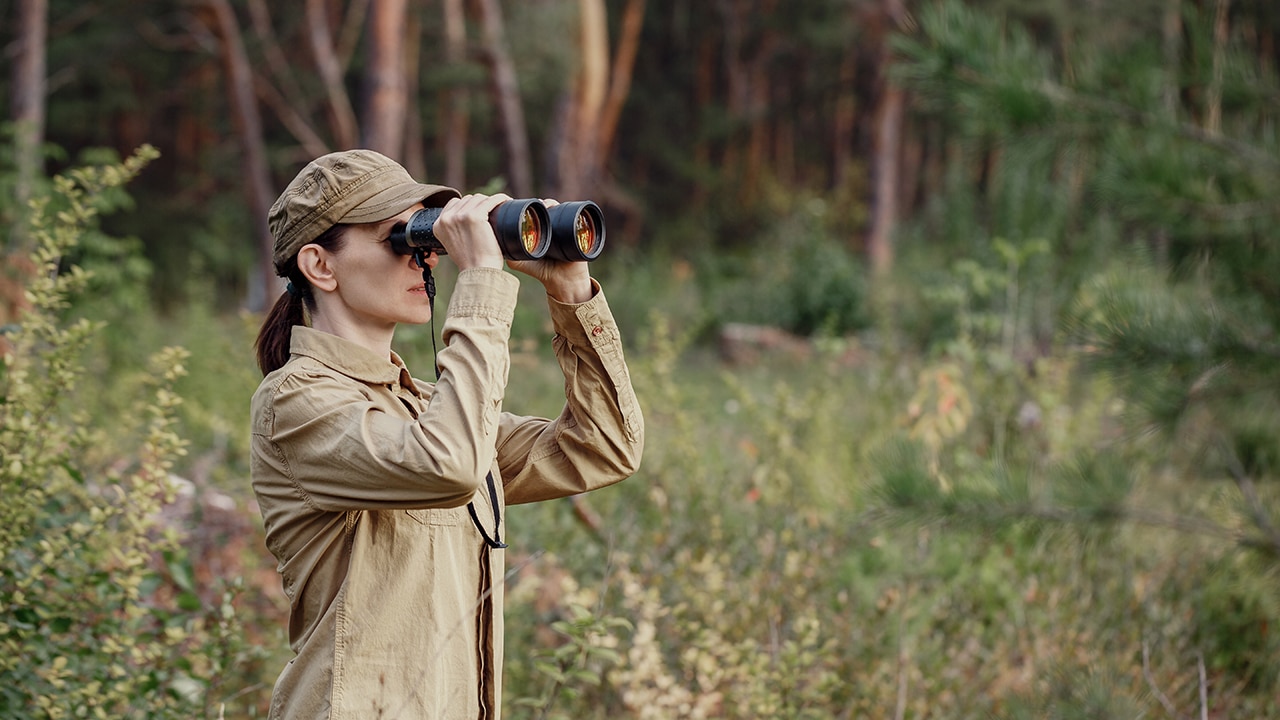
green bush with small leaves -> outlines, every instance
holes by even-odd
[[[28,306],[4,338],[4,363],[0,375],[0,596],[0,716],[7,718],[184,718],[212,716],[208,692],[236,653],[236,620],[230,594],[219,608],[207,609],[189,602],[164,569],[164,558],[179,553],[181,529],[165,517],[175,491],[169,472],[187,446],[174,424],[180,399],[172,389],[184,373],[185,350],[163,348],[133,380],[135,404],[114,420],[111,434],[104,433],[85,412],[83,397],[96,379],[85,373],[84,354],[103,325],[68,316],[71,300],[91,282],[91,274],[67,262],[81,238],[95,226],[100,198],[121,188],[158,154],[146,146],[122,163],[76,169],[53,180],[54,193],[34,202],[31,217],[35,272],[26,281]]]

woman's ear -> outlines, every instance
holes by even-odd
[[[298,251],[297,260],[298,268],[308,280],[313,288],[321,291],[332,292],[337,288],[338,282],[331,263],[332,254],[328,251],[316,244],[306,244]]]

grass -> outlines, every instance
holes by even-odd
[[[647,450],[642,470],[627,482],[585,496],[582,506],[599,519],[598,532],[584,524],[569,500],[511,509],[505,715],[519,718],[860,718],[1081,717],[1091,708],[1111,717],[1193,717],[1200,713],[1201,694],[1219,716],[1260,717],[1278,713],[1274,580],[1218,539],[1104,518],[1075,522],[1001,512],[971,513],[990,498],[1064,496],[1055,467],[1131,439],[1121,431],[1123,410],[1104,381],[1080,375],[1068,356],[1044,358],[1034,373],[974,356],[959,360],[863,344],[857,338],[824,340],[806,357],[767,354],[747,365],[728,365],[699,337],[707,325],[664,306],[669,298],[692,292],[685,277],[663,292],[653,271],[639,271],[609,287],[611,303],[626,320],[632,372],[647,417]],[[191,349],[183,412],[194,447],[182,472],[233,499],[253,532],[261,533],[249,486],[243,418],[257,376],[250,353],[255,319],[193,312],[185,317],[132,328],[139,346],[159,338]],[[263,717],[273,678],[286,655],[283,608],[268,555],[259,540],[245,545],[233,569],[250,581],[240,599],[242,620],[268,657],[244,664],[245,677],[226,680],[225,717]],[[514,336],[511,381],[505,406],[517,412],[555,413],[561,389],[536,288],[525,287]],[[1228,516],[1222,486],[1184,480],[1153,451],[1133,454],[1133,484],[1123,502],[1171,513]],[[401,335],[400,349],[420,377],[429,378],[430,336],[419,328]],[[1019,425],[1018,412],[1029,402],[1039,410],[1039,423]],[[893,488],[891,478],[909,476],[921,485]],[[570,644],[597,651],[553,655]],[[913,469],[891,450],[908,447]]]

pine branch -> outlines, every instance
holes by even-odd
[[[1253,480],[1244,469],[1239,459],[1224,440],[1220,440],[1223,453],[1227,460],[1227,469],[1244,499],[1250,516],[1255,525],[1262,534],[1263,538],[1250,544],[1255,548],[1280,559],[1280,529],[1275,525],[1259,497]]]
[[[1022,27],[1011,27],[957,3],[943,3],[922,14],[921,35],[899,35],[894,41],[901,60],[895,69],[895,76],[920,92],[922,100],[941,101],[943,110],[983,108],[1006,113],[1015,124],[1047,126],[1051,122],[1061,125],[1065,119],[1050,117],[1051,110],[1089,113],[1122,122],[1137,129],[1162,129],[1201,145],[1227,152],[1260,167],[1280,170],[1280,153],[1188,122],[1179,121],[1165,106],[1155,103],[1151,112],[1116,100],[1070,87],[1054,78],[1054,63]],[[977,98],[962,97],[966,90],[981,95]]]
[[[1080,93],[1050,80],[1043,80],[1036,87],[1046,98],[1061,106],[1096,109],[1126,121],[1138,129],[1172,129],[1178,136],[1192,140],[1206,146],[1230,152],[1254,163],[1280,169],[1280,155],[1233,138],[1214,133],[1190,123],[1172,121],[1167,117],[1138,109],[1113,100]],[[988,84],[993,87],[999,85],[993,82]]]

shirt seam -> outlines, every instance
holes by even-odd
[[[270,434],[266,436],[273,450],[277,455],[283,469],[283,475],[290,485],[299,495],[304,505],[310,510],[318,512],[324,512],[296,478],[287,454],[283,445],[275,439],[275,404],[285,381],[295,375],[292,371],[282,375],[272,391],[270,407],[272,415],[272,425]]]

